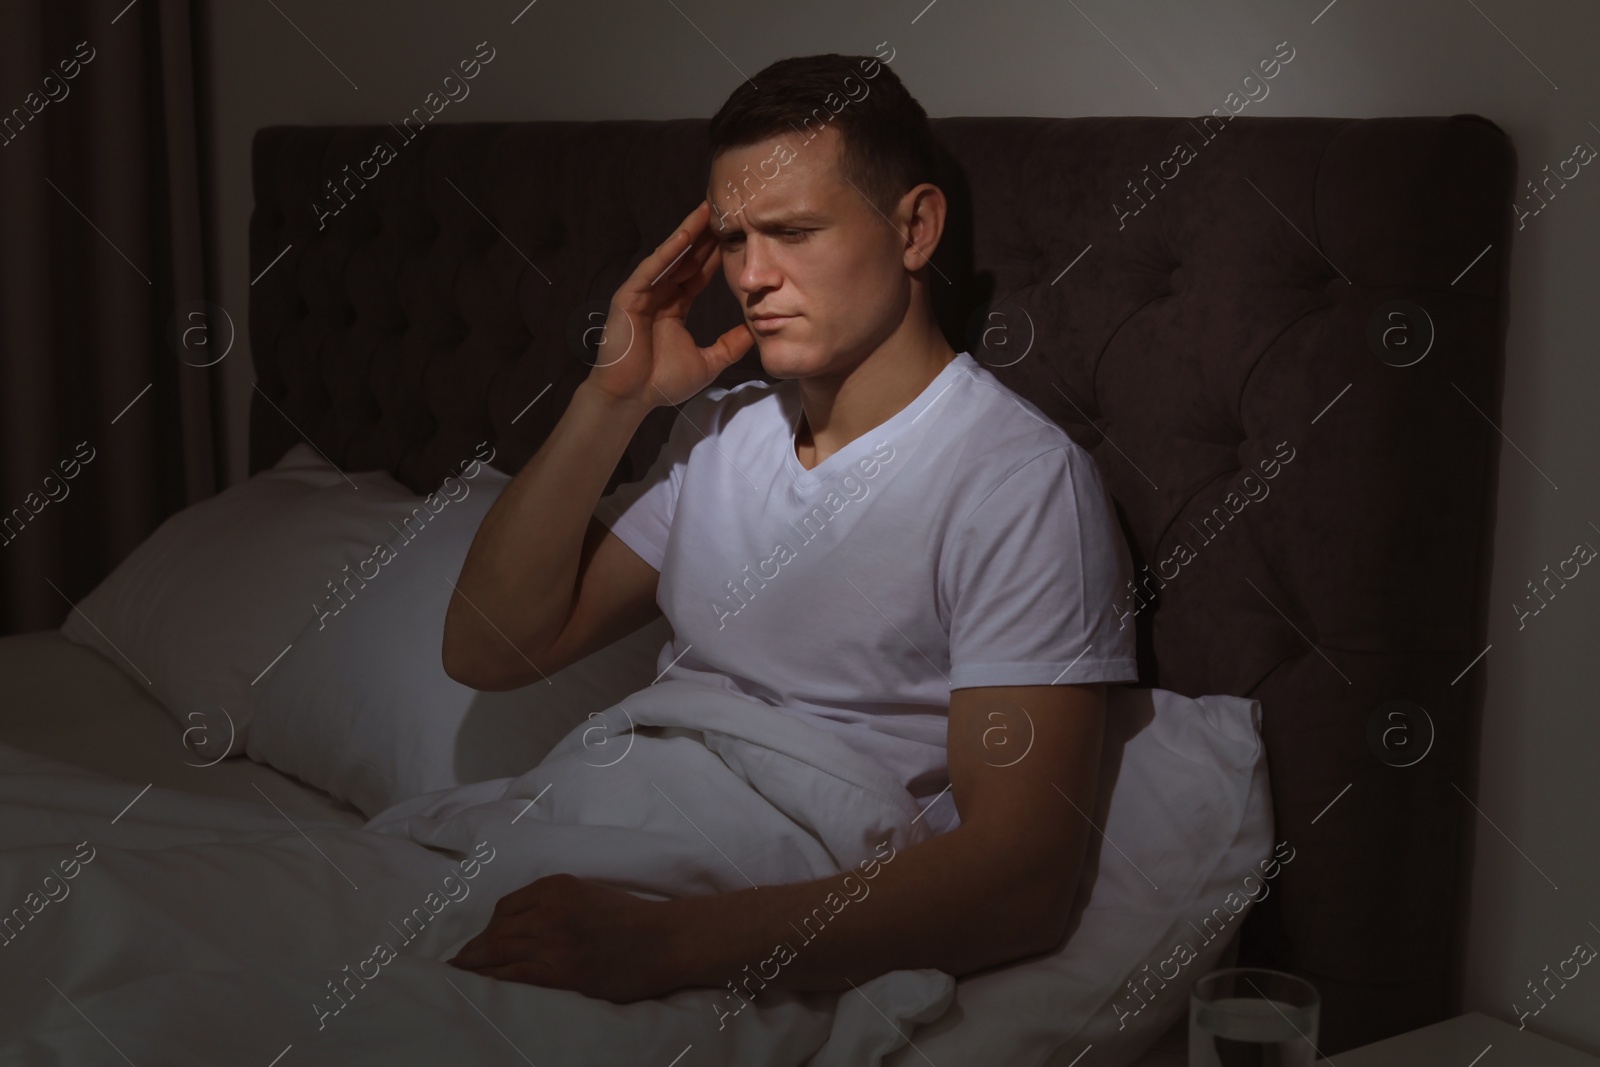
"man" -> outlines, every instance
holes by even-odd
[[[666,673],[741,692],[843,737],[896,772],[938,833],[883,863],[868,898],[839,913],[772,983],[790,990],[842,990],[896,968],[937,968],[957,976],[1053,949],[1064,936],[1091,828],[1108,683],[1136,679],[1133,630],[1118,627],[1113,602],[1132,568],[1093,460],[1053,423],[940,335],[929,290],[941,281],[928,263],[947,221],[925,111],[875,59],[830,55],[780,60],[734,93],[712,120],[709,195],[613,295],[598,361],[546,442],[504,490],[477,532],[448,611],[442,658],[451,677],[480,689],[503,690],[537,681],[666,613],[676,634],[661,659]],[[626,1002],[690,986],[717,986],[794,935],[794,925],[850,872],[812,882],[657,902],[564,874],[542,879],[502,899],[489,925],[450,962],[481,973]],[[669,440],[646,478],[598,497],[645,413],[662,404],[683,405]],[[701,349],[683,326],[690,305],[720,268],[746,320]],[[755,343],[774,385],[753,380],[728,391],[706,387]]]

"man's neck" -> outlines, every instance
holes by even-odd
[[[795,441],[797,460],[809,471],[854,440],[877,427],[914,401],[957,355],[936,331],[931,345],[880,348],[841,378],[822,376],[798,379],[803,412],[797,427]]]

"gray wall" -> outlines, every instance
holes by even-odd
[[[231,0],[211,4],[222,300],[240,326],[240,343],[228,360],[231,479],[243,479],[251,373],[244,328],[248,297],[249,148],[253,130],[268,124],[397,122],[485,39],[497,56],[439,121],[708,117],[744,75],[788,54],[869,54],[884,40],[898,50],[892,65],[932,115],[1193,115],[1211,112],[1258,61],[1287,39],[1297,56],[1244,114],[1350,116],[1480,113],[1502,126],[1518,146],[1518,184],[1567,158],[1580,140],[1600,149],[1600,106],[1594,48],[1600,37],[1600,7],[1576,1],[1524,6],[1505,0],[1335,0],[1223,0],[1205,5],[1166,0],[1124,6],[1100,0],[1048,4],[956,0],[794,4],[754,0],[538,0],[512,24],[525,0],[341,2]],[[1514,240],[1499,498],[1488,653],[1472,668],[1488,675],[1466,1006],[1515,1023],[1513,1003],[1584,940],[1600,946],[1600,840],[1594,832],[1600,785],[1591,763],[1600,733],[1590,697],[1600,623],[1600,574],[1585,570],[1520,629],[1514,605],[1527,599],[1527,584],[1587,539],[1600,548],[1600,422],[1593,410],[1600,369],[1591,340],[1600,214],[1600,165],[1586,166]],[[1600,1053],[1600,975],[1579,974],[1527,1026],[1536,1031]]]

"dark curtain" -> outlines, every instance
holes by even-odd
[[[222,463],[220,358],[231,340],[229,322],[207,299],[214,292],[200,107],[202,14],[190,0],[80,2],[9,0],[0,9],[0,634],[51,628],[169,514],[216,493]]]

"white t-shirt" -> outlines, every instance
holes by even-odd
[[[959,823],[952,800],[928,807],[948,785],[946,747],[949,693],[964,687],[1133,681],[1137,678],[1134,627],[1123,625],[1112,605],[1133,574],[1130,557],[1093,458],[1039,410],[962,352],[908,406],[807,471],[796,458],[795,433],[802,409],[795,380],[709,388],[682,405],[668,441],[645,477],[601,498],[593,514],[660,574],[657,601],[675,633],[658,657],[658,671],[743,693],[834,732],[896,773],[941,833]]]

